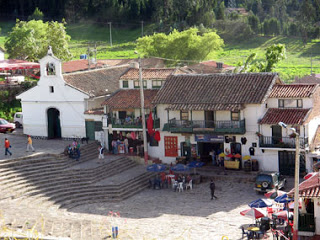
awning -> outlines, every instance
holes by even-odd
[[[10,60],[1,60],[0,63],[0,71],[4,71],[22,69],[20,70],[27,69],[38,69],[40,68],[40,64],[38,63],[30,62],[22,60],[12,59],[8,59]]]

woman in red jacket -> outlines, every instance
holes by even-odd
[[[9,153],[11,157],[12,154],[9,150],[9,149],[11,146],[9,141],[6,137],[5,140],[5,146],[4,144],[5,148],[5,154],[6,156],[8,152]]]

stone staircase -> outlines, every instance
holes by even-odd
[[[98,148],[97,142],[82,146],[81,151],[81,157],[79,161],[69,158],[61,154],[56,155],[52,154],[40,154],[32,156],[15,159],[7,159],[0,162],[0,189],[1,193],[0,200],[9,198],[46,206],[53,206],[61,208],[70,208],[85,204],[110,201],[119,201],[127,198],[145,189],[148,185],[148,180],[153,174],[145,171],[144,167],[139,165],[134,161],[126,157],[120,156],[107,156],[103,164],[97,164]],[[118,181],[116,183],[111,179],[117,177]]]

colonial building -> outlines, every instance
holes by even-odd
[[[183,156],[194,158],[199,157],[203,160],[210,160],[209,152],[213,150],[217,153],[223,152],[243,155],[247,155],[251,154],[253,158],[256,158],[260,151],[256,134],[258,130],[258,120],[265,113],[267,108],[266,103],[269,95],[274,84],[280,84],[281,82],[277,74],[269,73],[251,73],[247,74],[223,74],[201,75],[173,75],[168,78],[165,85],[161,88],[153,103],[157,106],[157,115],[160,119],[161,141],[158,147],[149,147],[149,154],[156,156],[168,163],[175,161],[176,157]]]
[[[259,126],[258,131],[262,162],[268,163],[268,170],[280,171],[283,175],[294,175],[295,163],[295,152],[296,148],[295,141],[295,136],[290,128],[294,128],[299,135],[300,163],[300,172],[312,171],[314,151],[309,148],[315,137],[316,131],[320,122],[320,105],[319,98],[320,90],[318,84],[291,84],[289,85],[275,85],[272,90],[266,103],[267,111],[258,122]],[[282,122],[289,126],[283,128],[277,123]]]
[[[130,146],[132,146],[136,149],[136,145],[140,143],[132,140],[139,140],[141,145],[143,128],[142,126],[141,103],[140,92],[139,69],[135,68],[128,69],[119,79],[120,89],[105,100],[102,104],[105,108],[105,112],[108,117],[108,125],[104,125],[105,133],[109,140],[109,145],[112,139],[117,139],[122,140],[128,136],[130,140]],[[149,69],[142,69],[142,73],[144,92],[144,104],[146,119],[149,117],[150,112],[153,114],[153,127],[159,131],[160,122],[152,102],[158,91],[163,85],[168,77],[178,71],[177,69],[159,68],[155,69],[151,68]],[[151,145],[154,143],[151,139]]]

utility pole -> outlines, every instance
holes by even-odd
[[[88,50],[87,54],[88,64],[88,70],[90,70],[90,63],[91,65],[90,60],[90,43],[88,43]]]
[[[94,44],[94,51],[93,49],[94,53],[94,59],[93,63],[95,64],[95,68],[97,68],[97,44],[98,43],[94,42],[95,46]]]
[[[141,37],[145,36],[144,35],[143,25],[144,21],[141,21]]]
[[[108,22],[110,31],[110,45],[112,48],[112,33],[111,26],[112,22]]]
[[[144,149],[144,157],[145,163],[147,166],[148,162],[148,154],[147,143],[146,126],[145,114],[144,103],[144,93],[142,77],[142,71],[141,58],[139,53],[135,52],[137,55],[138,53],[139,67],[139,74],[140,92],[141,107],[142,121],[143,135]]]
[[[312,75],[313,72],[312,67],[313,69],[312,62],[312,53],[310,53],[310,57],[311,65],[311,71],[310,75]]]

